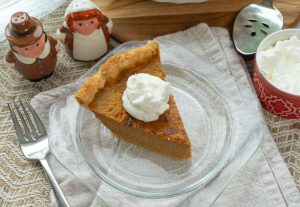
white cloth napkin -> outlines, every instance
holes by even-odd
[[[294,183],[286,166],[281,157],[271,136],[267,132],[263,145],[254,156],[228,186],[225,190],[212,206],[298,206],[300,199],[299,193]],[[231,74],[246,85],[250,86],[250,81],[243,63],[235,51],[227,31],[221,28],[209,28],[206,24],[201,24],[186,31],[173,34],[158,38],[157,40],[170,39],[182,45],[225,72]],[[184,195],[175,198],[150,200],[138,198],[122,193],[116,191],[106,184],[103,184],[100,189],[101,195],[105,197],[105,202],[112,206],[209,206],[213,202],[210,195],[215,195],[218,190],[218,184],[222,184],[222,176],[220,176],[207,186],[207,199],[196,194]],[[97,198],[88,189],[61,166],[50,156],[50,164],[66,195],[72,207],[73,206],[103,206],[102,200]],[[68,85],[38,95],[32,100],[32,104],[37,110],[43,120],[48,120],[48,108],[58,96],[62,95],[68,88],[75,85]],[[55,206],[55,198],[52,196],[53,205]],[[64,156],[69,156],[65,153]]]

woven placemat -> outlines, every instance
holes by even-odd
[[[278,117],[265,110],[264,111],[264,116],[267,123],[269,129],[275,141],[280,153],[288,167],[290,172],[292,175],[296,183],[299,190],[300,190],[300,119],[296,120],[290,120]],[[253,61],[246,61],[246,65],[251,75],[253,71]]]
[[[5,65],[3,59],[8,48],[8,43],[5,41],[0,43],[0,124],[0,206],[50,206],[50,198],[49,196],[50,188],[39,162],[26,160],[19,148],[12,122],[6,104],[11,101],[20,98],[31,98],[38,93],[44,91],[72,82],[86,72],[95,62],[77,62],[70,58],[63,48],[60,50],[58,65],[53,75],[48,79],[37,83],[33,83],[25,79],[13,69]],[[299,189],[300,187],[300,120],[286,120],[275,116],[267,112],[264,113],[271,132],[278,146],[280,152],[288,166]],[[63,21],[63,15],[68,3],[61,7],[44,19],[44,28],[49,34],[54,34]]]

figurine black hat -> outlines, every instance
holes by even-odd
[[[25,12],[17,12],[11,16],[10,23],[6,26],[5,33],[6,37],[12,46],[13,45],[20,46],[20,47],[32,44],[36,42],[43,34],[43,27],[41,22],[37,19],[33,17],[31,17]]]

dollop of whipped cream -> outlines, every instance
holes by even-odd
[[[128,113],[135,118],[142,121],[147,122],[158,120],[159,116],[165,112],[169,107],[168,101],[171,94],[172,96],[172,87],[170,83],[163,80],[155,76],[150,75],[145,73],[141,73],[130,76],[128,79],[126,89],[124,92],[122,98],[123,102],[123,106]]]
[[[264,76],[266,78],[275,86],[282,90],[295,95],[300,95],[300,39],[296,36],[292,36],[290,39],[279,41],[273,46],[264,51],[260,52],[259,56],[260,70]]]

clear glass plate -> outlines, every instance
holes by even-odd
[[[230,150],[236,129],[231,128],[237,125],[233,123],[232,114],[226,98],[205,78],[185,68],[169,64],[164,64],[163,67],[167,75],[165,79],[173,85],[173,93],[181,116],[192,146],[192,159],[185,161],[179,161],[168,158],[121,140],[114,136],[90,111],[80,108],[77,123],[78,136],[77,144],[83,157],[93,171],[106,182],[116,188],[127,193],[137,196],[148,197],[158,197],[171,196],[187,192],[204,185],[216,176],[224,166],[229,157]]]
[[[117,139],[95,119],[91,113],[80,107],[74,98],[74,94],[86,78],[94,74],[99,68],[111,55],[144,45],[145,42],[135,41],[124,43],[110,52],[85,74],[79,81],[59,88],[48,95],[41,94],[33,100],[36,109],[49,129],[49,141],[50,149],[56,160],[96,196],[109,205],[113,205],[111,200],[120,198],[129,200],[138,205],[141,201],[150,205],[153,200],[148,198],[160,198],[170,196],[162,201],[171,201],[177,203],[182,199],[190,199],[194,197],[205,206],[210,206],[219,196],[236,174],[247,162],[258,148],[264,136],[264,130],[260,105],[253,89],[243,82],[232,76],[229,70],[220,69],[206,61],[182,45],[172,41],[160,39],[161,60],[167,72],[167,78],[174,86],[174,93],[182,117],[193,145],[193,158],[188,162],[180,162],[169,159]],[[45,111],[45,104],[49,105],[49,111]],[[192,192],[170,197],[188,191]],[[128,194],[143,196],[142,198]]]

